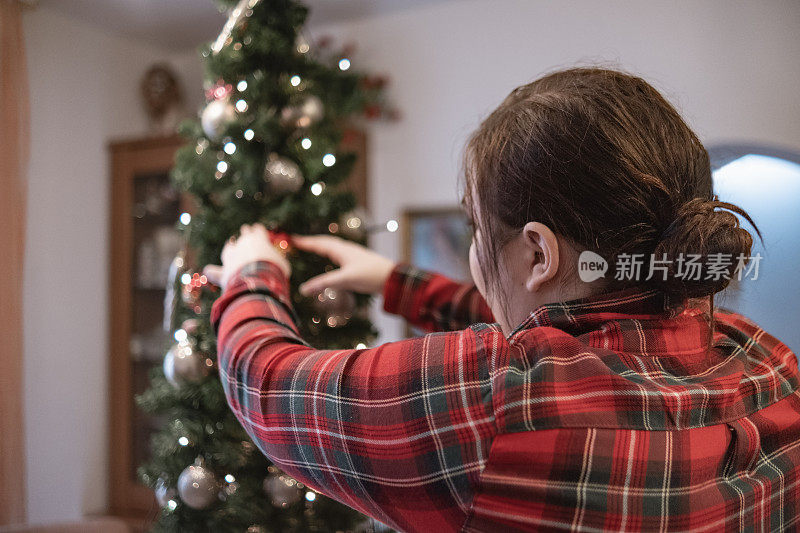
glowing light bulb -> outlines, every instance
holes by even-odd
[[[187,437],[183,436],[178,439],[178,443],[182,446],[187,446],[189,443],[189,441]]]
[[[181,277],[181,282],[185,285],[190,283],[192,279],[191,274],[187,273],[184,273]]]
[[[307,491],[305,495],[305,499],[310,502],[311,502],[315,501],[316,497],[316,495],[314,492],[308,491]]]
[[[244,80],[242,80],[238,82],[237,86],[237,90],[240,92],[242,92],[246,90],[248,85],[246,81]]]
[[[312,194],[316,196],[318,196],[322,193],[323,189],[323,185],[320,183],[314,183],[310,188]]]
[[[242,99],[241,99],[236,102],[235,107],[238,112],[244,112],[248,109],[248,105],[246,101]]]
[[[235,477],[231,474],[227,474],[224,479],[225,479],[225,481],[229,483],[233,483],[235,481]]]
[[[222,173],[226,172],[228,168],[228,164],[224,161],[220,161],[217,165],[217,170]]]
[[[295,75],[290,78],[290,82],[293,87],[297,87],[301,82],[302,81],[300,77],[301,76]]]
[[[166,505],[170,511],[174,511],[175,510],[177,506],[177,502],[176,501],[171,499],[171,500],[168,501]]]
[[[389,232],[396,232],[398,229],[399,225],[397,221],[393,219],[391,220],[390,220],[386,223],[386,227]]]
[[[254,137],[254,132],[252,129],[248,129],[246,130],[245,130],[243,135],[245,139],[249,141],[253,139]]]
[[[236,146],[233,142],[229,142],[224,145],[224,150],[228,155],[232,155],[236,150]]]
[[[177,342],[184,342],[187,340],[188,336],[187,332],[185,330],[181,328],[182,329],[177,329],[174,334],[174,337]]]
[[[307,149],[309,149],[312,145],[312,141],[308,138],[304,138],[301,140],[301,144],[302,148]]]
[[[356,345],[356,349],[366,349],[367,346],[363,343],[359,343]]]
[[[350,59],[344,58],[339,61],[338,65],[340,69],[340,70],[345,71],[349,69],[351,65]]]
[[[180,222],[184,225],[188,225],[191,221],[191,216],[189,213],[185,212],[180,215]]]
[[[325,154],[322,161],[324,166],[329,167],[333,166],[335,164],[336,160],[336,159],[334,155],[329,153],[330,154]]]

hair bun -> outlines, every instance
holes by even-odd
[[[735,274],[740,257],[745,257],[745,264],[749,259],[753,243],[752,234],[740,226],[740,220],[734,213],[739,214],[755,227],[749,215],[741,208],[731,203],[718,201],[715,196],[712,201],[696,197],[678,208],[675,218],[664,229],[654,252],[655,260],[661,260],[665,254],[669,264],[667,279],[654,275],[652,280],[673,299],[681,302],[686,298],[694,298],[712,295],[726,288]],[[679,270],[679,259],[700,255],[697,261],[701,266],[699,275],[687,275],[686,271]],[[708,264],[716,262],[716,271],[721,274],[710,275]],[[714,261],[712,255],[725,261]]]

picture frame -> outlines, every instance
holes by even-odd
[[[472,232],[469,226],[467,216],[460,206],[446,206],[417,209],[405,209],[402,214],[402,257],[405,262],[423,270],[436,272],[458,281],[471,281],[469,266],[469,249],[472,238]],[[407,337],[420,336],[425,332],[406,323],[405,333]]]

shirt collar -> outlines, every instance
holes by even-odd
[[[619,291],[607,292],[571,300],[545,304],[537,308],[521,323],[514,329],[508,337],[510,339],[520,332],[534,327],[546,326],[558,328],[575,336],[598,328],[600,324],[618,319],[666,319],[675,317],[681,310],[670,310],[668,296],[661,291],[654,289],[643,289],[639,287],[630,287]]]

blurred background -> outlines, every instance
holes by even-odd
[[[720,197],[748,209],[766,237],[758,279],[719,298],[716,304],[741,310],[795,350],[800,349],[800,286],[798,282],[800,203],[800,62],[800,4],[795,0],[751,2],[708,0],[692,2],[477,0],[312,0],[307,35],[313,43],[325,38],[353,45],[348,59],[359,68],[384,74],[396,118],[369,123],[365,130],[366,200],[370,220],[379,225],[396,220],[400,230],[375,232],[370,245],[390,257],[448,270],[424,244],[436,230],[452,243],[460,242],[457,218],[459,157],[466,136],[513,88],[555,68],[593,63],[627,69],[647,79],[676,105],[710,151],[716,169],[715,186]],[[140,85],[152,65],[166,65],[181,87],[184,102],[175,114],[196,115],[206,101],[198,46],[216,38],[227,18],[211,0],[41,0],[24,2],[22,31],[29,87],[30,154],[27,171],[27,203],[22,294],[24,328],[21,397],[24,434],[15,457],[23,457],[22,481],[2,480],[4,493],[21,492],[25,518],[32,523],[67,521],[106,513],[109,505],[109,407],[110,284],[115,273],[108,268],[113,244],[110,142],[146,139],[159,133],[148,115]],[[402,338],[407,332],[403,321],[384,315],[377,300],[371,312],[382,342]],[[452,275],[464,275],[463,264],[452,258]]]

